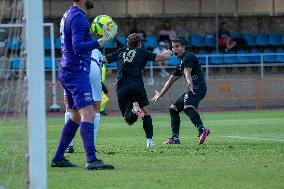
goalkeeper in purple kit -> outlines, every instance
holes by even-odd
[[[90,70],[91,54],[92,50],[102,46],[116,35],[117,31],[117,27],[115,23],[110,31],[105,24],[104,31],[104,36],[98,40],[94,40],[92,36],[87,18],[85,14],[86,10],[94,7],[94,0],[73,0],[73,5],[66,11],[61,20],[60,26],[61,46],[62,56],[58,73],[58,78],[66,93],[67,102],[72,114],[71,119],[65,123],[57,150],[52,160],[51,165],[53,167],[74,167],[75,165],[66,159],[64,157],[64,152],[73,138],[79,126],[87,161],[85,169],[89,170],[98,169],[114,169],[112,165],[104,163],[96,157],[94,142],[94,120],[95,112],[93,107],[94,101],[92,97],[92,90],[89,75]]]

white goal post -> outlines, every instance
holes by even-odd
[[[28,95],[28,119],[29,141],[29,174],[28,189],[47,189],[47,167],[46,138],[46,119],[45,96],[45,73],[44,67],[43,30],[43,0],[24,0],[25,42],[25,47],[27,58]],[[42,65],[38,63],[42,61]]]

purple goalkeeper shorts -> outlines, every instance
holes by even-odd
[[[58,78],[65,91],[66,96],[67,100],[68,106],[71,109],[77,109],[79,110],[89,105],[93,105],[94,103],[92,96],[92,90],[88,72],[84,72],[74,73],[69,72],[60,68],[59,67],[58,74]]]

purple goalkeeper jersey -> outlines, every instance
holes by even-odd
[[[60,64],[62,70],[68,70],[68,72],[90,72],[91,52],[92,50],[99,47],[98,42],[93,39],[90,29],[90,25],[85,14],[82,10],[75,6],[71,6],[65,13],[61,19],[60,28],[61,46],[62,56]]]

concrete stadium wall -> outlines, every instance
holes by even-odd
[[[151,17],[155,16],[159,17],[186,16],[214,16],[216,12],[215,4],[215,0],[144,0],[95,0],[95,9],[89,11],[90,16],[94,16],[100,14],[107,14],[114,17]],[[220,15],[240,16],[249,15],[283,15],[284,11],[284,4],[283,0],[219,0],[219,11]],[[44,0],[44,14],[46,18],[57,18],[61,17],[63,12],[72,4],[72,0]],[[3,14],[4,18],[10,18],[12,11],[10,8],[13,2],[6,0],[0,0],[0,4],[4,11]]]
[[[283,79],[284,69],[273,68],[271,71],[266,71],[265,74],[266,78],[262,80],[259,79],[259,71],[252,71],[251,68],[246,68],[243,72],[236,68],[229,74],[225,69],[220,69],[218,72],[211,70],[210,75],[210,79],[207,81],[208,89],[207,95],[205,99],[200,105],[200,109],[223,109],[246,108],[255,108],[259,109],[263,108],[284,107],[284,77]],[[159,110],[166,111],[170,104],[175,102],[186,90],[185,78],[182,78],[177,81],[163,98],[159,102],[154,105],[150,103],[150,110]],[[109,111],[119,111],[115,88],[115,72],[108,72],[106,81],[110,94]],[[154,89],[160,90],[168,78],[161,78],[156,70],[155,72],[155,81],[154,85],[148,85],[149,74],[147,71],[144,78],[145,86],[149,99],[154,95]],[[58,84],[58,91],[57,95],[63,112],[63,92],[62,87]],[[51,103],[51,85],[47,84],[47,107],[49,107]],[[48,77],[47,80],[51,81]]]
[[[201,103],[199,108],[208,110],[221,109],[250,108],[256,109],[267,108],[284,107],[284,69],[274,68],[268,72],[267,70],[265,73],[266,78],[261,80],[259,78],[259,72],[252,71],[250,67],[242,71],[235,67],[230,74],[224,69],[220,69],[218,72],[211,70],[210,74],[210,78],[207,82],[208,88],[207,96]],[[0,84],[0,113],[7,112],[19,112],[24,109],[23,104],[26,103],[23,83],[20,83],[13,79],[7,80],[1,77]],[[185,79],[181,77],[172,87],[165,96],[154,105],[150,103],[150,110],[166,111],[172,102],[173,103],[187,90],[186,87]],[[110,92],[109,94],[110,100],[108,108],[109,112],[115,112],[119,111],[115,88],[115,73],[109,72],[108,71],[106,83]],[[149,100],[154,94],[155,89],[160,90],[168,78],[161,78],[156,70],[155,73],[155,80],[154,85],[148,85],[149,73],[146,72],[144,79],[146,89],[148,94]],[[50,80],[50,73],[47,72],[46,77],[46,103],[47,111],[52,103],[52,97]],[[63,96],[63,89],[58,82],[57,89],[57,93],[58,103],[61,107],[61,111],[64,111]],[[12,73],[9,78],[16,78],[18,75]]]
[[[94,3],[96,3],[95,9],[89,12],[90,16],[95,16],[101,14],[107,14],[114,17],[146,17],[161,16],[168,17],[178,15],[182,16],[186,15],[199,16],[215,15],[216,11],[215,5],[215,1],[211,0],[139,0],[98,0]],[[241,15],[258,15],[262,14],[271,15],[278,15],[284,13],[284,2],[281,0],[232,0],[219,0],[219,13],[222,15]],[[45,0],[44,3],[45,7],[44,8],[46,17],[61,17],[62,11],[70,6],[70,1],[62,0]]]
[[[95,0],[96,5],[94,10],[88,12],[88,17],[91,19],[100,14],[107,14],[113,17],[119,26],[118,36],[126,36],[131,29],[133,21],[141,22],[141,27],[146,31],[147,35],[157,35],[165,18],[171,21],[174,29],[177,33],[177,36],[185,36],[193,34],[210,34],[215,33],[215,0],[150,0]],[[240,34],[245,33],[284,33],[284,16],[280,16],[284,14],[284,0],[219,0],[220,4],[220,21],[226,21],[228,29],[232,32]],[[60,19],[64,11],[72,4],[72,0],[44,0],[44,7],[45,22],[53,22],[55,26],[56,35],[59,35],[59,25]],[[0,4],[5,11],[1,12],[0,19],[2,18],[8,22],[11,17],[12,11],[11,6],[13,2],[5,0],[0,0]]]

